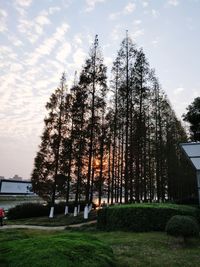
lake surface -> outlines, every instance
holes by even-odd
[[[0,200],[0,207],[3,208],[5,209],[3,210],[8,210],[8,209],[16,206],[17,205],[25,203],[43,203],[43,201],[39,200],[28,199],[26,200],[6,200],[4,201]]]

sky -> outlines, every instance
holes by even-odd
[[[99,42],[104,58],[104,63],[108,65],[109,70],[127,30],[139,49],[142,46],[151,67],[155,69],[163,90],[166,92],[173,108],[180,120],[182,114],[186,112],[186,107],[193,101],[195,97],[200,96],[200,60],[199,56],[200,42],[200,0],[0,0],[0,176],[11,177],[17,174],[25,179],[29,179],[33,168],[34,161],[44,126],[43,122],[45,115],[45,105],[53,91],[59,84],[62,72],[66,72],[68,84],[72,83],[75,70],[80,71],[96,33],[98,34]]]

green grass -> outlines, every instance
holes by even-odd
[[[82,223],[96,219],[97,213],[96,211],[92,211],[89,213],[89,217],[86,221],[83,217],[83,212],[81,212],[78,216],[74,217],[73,214],[67,215],[57,215],[53,218],[50,219],[49,217],[37,217],[21,219],[13,220],[8,220],[4,222],[8,225],[16,225],[16,224],[20,225],[22,224],[27,225],[31,225],[50,226],[63,226],[73,224],[77,224]]]
[[[43,234],[41,233],[34,236],[34,231],[29,232],[27,231],[17,231],[12,230],[8,231],[0,231],[0,240],[1,244],[0,249],[0,266],[3,267],[65,267],[86,267],[90,266],[95,267],[110,267],[115,265],[113,253],[111,248],[95,237],[84,233],[54,234]]]
[[[118,267],[131,267],[135,266],[140,267],[152,266],[161,267],[173,267],[177,266],[186,267],[199,267],[200,265],[200,240],[191,240],[186,247],[179,246],[176,239],[168,236],[164,233],[158,232],[143,233],[117,232],[102,233],[104,232],[95,234],[95,236],[106,243],[112,247],[116,260],[118,263]]]
[[[76,267],[81,266],[94,267],[113,266],[113,257],[111,249],[113,250],[116,263],[116,267],[144,267],[149,266],[154,267],[174,267],[178,266],[183,267],[200,267],[200,239],[191,239],[185,247],[179,245],[176,239],[161,232],[138,233],[128,232],[104,232],[97,231],[90,226],[84,227],[77,230],[62,232],[50,232],[38,230],[8,230],[0,231],[0,267],[24,267],[28,266],[35,267],[41,266],[46,267],[52,267],[56,266],[63,267],[71,266]],[[10,263],[6,266],[6,261]]]

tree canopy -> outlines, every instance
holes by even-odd
[[[190,125],[191,140],[194,141],[200,141],[200,97],[196,97],[193,102],[187,107],[187,113],[185,114],[183,114],[183,120],[189,123]]]

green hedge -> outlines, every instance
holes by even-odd
[[[41,204],[37,203],[23,203],[25,204],[20,204],[14,207],[9,209],[7,213],[7,218],[10,219],[19,219],[33,217],[47,216],[49,212],[49,210],[48,206],[45,206]]]
[[[19,219],[35,217],[48,216],[49,214],[50,208],[50,204],[46,205],[44,205],[40,203],[33,203],[29,202],[31,203],[25,203],[21,204],[9,209],[7,213],[7,218],[12,220],[13,219]],[[55,204],[55,214],[60,214],[64,213],[65,207],[66,204],[63,202],[59,202],[61,203]],[[74,211],[74,202],[70,202],[68,205],[69,209],[69,213],[73,213]],[[80,205],[80,210],[83,211],[85,206],[85,202],[81,202]],[[93,208],[95,208],[95,206],[93,203]]]
[[[192,216],[196,218],[199,223],[200,221],[200,209],[188,206],[171,204],[155,204],[157,203],[152,204],[133,204],[125,205],[111,206],[106,208],[100,209],[98,213],[97,226],[98,229],[110,231],[116,230],[133,231],[137,232],[154,231],[164,231],[166,224],[171,217],[175,215],[185,215]]]

